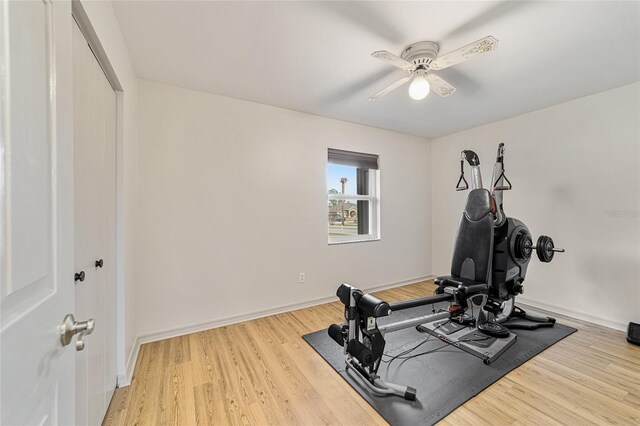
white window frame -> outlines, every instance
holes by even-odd
[[[328,244],[333,245],[372,241],[380,241],[380,214],[379,169],[369,169],[369,189],[370,195],[344,194],[327,194],[327,203],[332,200],[340,201],[365,200],[369,201],[369,234],[358,234],[339,236],[333,236],[329,235],[329,228],[327,227]]]

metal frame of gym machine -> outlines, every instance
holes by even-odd
[[[414,327],[482,359],[485,364],[490,364],[516,342],[517,336],[509,332],[508,328],[530,329],[553,326],[555,319],[537,314],[529,313],[515,306],[515,296],[523,291],[523,282],[532,252],[536,251],[539,259],[546,263],[552,260],[555,252],[565,252],[554,247],[553,239],[542,235],[534,248],[528,228],[522,222],[506,216],[503,210],[503,190],[511,190],[511,184],[505,175],[504,160],[504,144],[500,143],[493,171],[491,190],[491,210],[494,222],[492,272],[488,283],[475,283],[441,276],[434,281],[439,285],[435,295],[392,303],[385,302],[346,283],[338,287],[337,296],[345,306],[345,318],[347,323],[341,326],[333,323],[329,328],[328,333],[339,345],[343,346],[347,371],[351,371],[374,393],[381,395],[397,395],[409,400],[416,400],[416,390],[412,387],[386,382],[377,375],[384,351],[386,334],[400,330]],[[394,312],[415,307],[431,305],[443,302],[450,302],[449,308],[415,318],[379,325],[377,320]],[[464,161],[468,162],[471,167],[471,189],[483,189],[479,158],[475,152],[466,150],[461,152],[461,175],[455,190],[467,190],[469,186],[464,176]]]

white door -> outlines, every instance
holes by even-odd
[[[0,232],[2,243],[0,254],[0,340],[1,370],[0,423],[4,425],[23,424],[72,424],[75,418],[75,345],[62,346],[60,336],[61,324],[66,314],[73,313],[74,304],[73,235],[73,190],[71,40],[71,3],[62,1],[33,1],[27,2],[0,0]]]
[[[85,350],[77,353],[76,382],[76,423],[94,425],[102,422],[116,385],[115,262],[115,192],[116,96],[78,26],[74,24],[73,35],[74,115],[74,166],[75,252],[76,273],[83,273],[84,279],[76,282],[75,299],[75,312],[82,317],[95,318],[95,330],[87,340]]]

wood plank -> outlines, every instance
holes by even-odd
[[[127,386],[122,388],[116,388],[106,415],[103,421],[103,426],[108,426],[124,424],[129,403],[131,386]]]
[[[129,391],[131,395],[129,405],[126,411],[125,424],[156,424],[157,415],[161,402],[161,393],[164,380],[163,372],[166,371],[165,360],[166,362],[165,346],[168,348],[166,340],[143,345],[141,348],[137,364],[134,370],[134,374]]]
[[[193,378],[192,380],[193,369],[190,363],[178,363],[180,364],[169,366],[167,374],[163,377],[162,388],[162,395],[158,419],[158,424],[173,425],[193,425],[197,423],[196,416]],[[170,361],[176,358],[170,357]]]
[[[625,390],[593,377],[592,370],[587,370],[583,372],[576,370],[557,362],[541,357],[530,360],[531,365],[539,366],[547,371],[552,372],[601,394],[622,402],[629,393]]]

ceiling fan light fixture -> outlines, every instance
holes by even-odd
[[[409,96],[414,100],[421,100],[425,98],[429,94],[430,90],[430,86],[429,82],[426,77],[426,74],[420,74],[415,76],[409,87]]]
[[[432,71],[439,71],[474,58],[481,54],[489,52],[496,48],[498,40],[491,36],[487,36],[483,38],[444,55],[439,56],[439,47],[437,43],[430,41],[422,41],[409,46],[398,56],[384,50],[376,51],[370,54],[374,57],[409,73],[410,74],[389,85],[368,98],[369,101],[375,101],[410,81],[409,94],[413,100],[422,100],[432,91],[444,98],[452,95],[456,92],[456,88]]]

